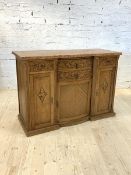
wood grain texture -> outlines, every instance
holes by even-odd
[[[25,135],[17,119],[18,109],[17,91],[13,90],[6,90],[0,91],[0,174],[5,175],[47,175],[51,174],[56,175],[88,175],[86,174],[95,175],[131,175],[131,129],[130,125],[131,121],[131,110],[130,106],[131,102],[131,89],[116,89],[115,104],[116,117],[99,120],[92,122],[87,122],[77,125],[68,127],[64,127],[59,130],[42,134],[28,138]]]
[[[100,55],[107,56],[111,54],[114,55],[120,55],[123,53],[119,52],[113,51],[101,49],[78,49],[76,50],[44,50],[32,51],[34,50],[30,51],[13,51],[12,53],[18,57],[20,59],[22,58],[23,59],[25,58],[26,60],[31,58],[35,59],[42,58],[42,59],[49,58],[49,59],[53,56],[55,58],[69,58],[70,56],[74,57],[91,56],[102,56]]]
[[[87,53],[91,54],[91,50],[78,50],[76,51],[69,51],[69,53],[66,51],[57,51],[45,52],[47,51],[38,52],[36,51],[32,52],[32,56],[29,61],[27,56],[25,61],[22,55],[21,60],[16,56],[17,64],[18,92],[19,100],[19,118],[24,129],[27,135],[31,135],[34,134],[47,131],[58,128],[63,125],[71,125],[76,123],[84,121],[91,119],[92,120],[105,117],[114,115],[113,105],[115,88],[116,76],[118,61],[119,56],[117,51],[115,54],[111,51],[99,50],[92,50],[92,56],[86,56]],[[36,57],[36,53],[39,54],[55,54],[50,56],[50,60],[46,59],[46,55],[43,55],[43,59],[34,59],[33,53]],[[57,54],[64,56],[64,59],[59,58],[55,59]],[[78,57],[73,58],[73,53],[76,57],[78,53],[82,55]],[[95,54],[100,52],[101,56],[95,56]],[[104,56],[106,52],[108,55]],[[68,55],[68,58],[65,57]]]
[[[79,82],[73,83],[59,84],[59,94],[58,98],[59,104],[58,103],[59,107],[58,106],[59,111],[58,115],[59,119],[60,122],[64,121],[68,121],[69,122],[75,118],[76,119],[86,116],[88,116],[90,111],[90,101],[91,85],[90,81],[85,81],[87,82]]]
[[[93,65],[93,74],[92,87],[91,106],[91,120],[98,119],[100,116],[100,114],[102,118],[103,116],[104,118],[104,114],[108,114],[105,117],[107,116],[107,117],[111,115],[112,116],[115,114],[113,109],[114,99],[115,87],[116,81],[116,77],[118,62],[119,57],[114,57],[110,56],[112,57],[95,57]]]
[[[29,126],[33,129],[35,129],[51,125],[55,124],[54,123],[54,107],[53,103],[54,95],[54,77],[53,73],[47,73],[49,72],[42,74],[38,74],[30,75],[30,94],[31,92],[30,99],[31,97],[30,101],[31,121],[31,126]]]

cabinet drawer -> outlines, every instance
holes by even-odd
[[[70,59],[62,59],[58,61],[58,69],[83,69],[89,67],[93,66],[92,65],[92,58],[91,57],[89,58],[84,58]]]
[[[29,68],[30,72],[34,72],[45,71],[50,71],[54,69],[54,61],[52,60],[36,60],[34,61],[30,61],[29,64]]]
[[[117,57],[112,57],[108,56],[110,57],[100,57],[99,60],[99,66],[102,67],[109,67],[116,66],[117,62]]]
[[[92,75],[92,73],[91,69],[87,69],[85,70],[81,70],[67,71],[58,71],[58,81],[73,81],[82,80],[91,79]]]

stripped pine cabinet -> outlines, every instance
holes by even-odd
[[[57,129],[62,126],[70,125],[78,123],[89,120],[93,120],[98,119],[103,117],[114,116],[113,106],[114,98],[116,77],[118,61],[121,52],[117,52],[100,49],[93,49],[89,50],[84,50],[42,51],[16,51],[12,53],[16,56],[17,79],[18,85],[19,111],[19,118],[24,129],[27,135],[28,136],[52,130]]]

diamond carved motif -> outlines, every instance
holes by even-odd
[[[46,96],[48,95],[47,92],[45,92],[44,88],[41,87],[40,92],[39,90],[38,96],[41,102],[43,103],[45,99]]]
[[[106,79],[105,79],[102,85],[102,88],[104,92],[105,93],[108,87],[108,83]]]

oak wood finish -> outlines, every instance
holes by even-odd
[[[61,126],[71,125],[77,123],[91,119],[92,120],[105,117],[114,115],[113,107],[115,87],[117,67],[118,63],[118,59],[121,53],[117,52],[100,49],[93,49],[91,50],[80,50],[58,51],[26,51],[12,52],[16,55],[17,75],[18,85],[19,107],[19,118],[27,135],[31,135],[51,130],[57,129]]]

